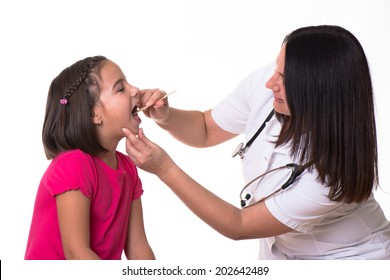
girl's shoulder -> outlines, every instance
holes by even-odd
[[[42,182],[53,196],[72,189],[80,189],[86,196],[90,197],[93,192],[94,187],[97,183],[97,171],[90,155],[79,150],[72,150],[70,151],[62,152],[54,158],[45,173],[42,179]]]
[[[90,158],[92,157],[88,154],[79,149],[73,149],[75,150],[70,150],[59,153],[53,160],[60,160],[64,158],[69,159],[78,159],[85,158],[83,159]]]
[[[91,155],[88,154],[78,149],[74,149],[76,150],[71,150],[63,152],[62,152],[55,157],[52,161],[53,164],[63,164],[66,162],[74,164],[92,164],[93,162]]]
[[[66,170],[69,172],[77,173],[92,172],[92,174],[95,166],[93,161],[91,155],[88,154],[78,149],[74,150],[66,151],[61,153],[54,158],[51,163],[49,167],[52,171],[57,170]]]

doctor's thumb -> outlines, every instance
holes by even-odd
[[[144,131],[142,128],[139,128],[138,134],[138,138],[141,140],[147,140],[151,141],[145,136]]]
[[[135,136],[130,130],[126,128],[122,128],[122,131],[126,138],[135,137]]]
[[[144,132],[142,128],[139,128],[138,133],[138,137],[142,138],[146,137],[145,136]]]

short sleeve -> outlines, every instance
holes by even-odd
[[[277,195],[272,197],[265,202],[268,209],[274,217],[287,226],[299,232],[309,232],[314,226],[318,225],[330,215],[341,205],[341,203],[328,200],[329,188],[323,185],[317,180],[306,172],[307,176],[303,176],[285,191]]]
[[[94,191],[94,187],[96,184],[96,174],[93,162],[89,155],[85,154],[78,150],[66,152],[59,155],[54,159],[45,175],[45,184],[48,191],[52,196],[58,195],[70,190],[79,190],[86,196],[90,198],[93,196]]]
[[[133,197],[132,199],[134,200],[139,199],[142,195],[144,191],[143,192],[143,188],[141,180],[139,176],[138,177],[138,172],[136,167],[133,163],[133,171],[134,177],[133,175],[134,182]]]

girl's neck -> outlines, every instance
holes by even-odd
[[[116,151],[118,144],[119,140],[118,142],[113,141],[109,141],[106,139],[100,136],[100,140],[99,141],[104,148],[106,148],[107,152],[104,152],[97,154],[97,158],[98,157],[110,167],[115,170],[118,169],[118,165],[116,155]]]
[[[116,154],[116,150],[109,151],[104,153],[100,153],[96,156],[98,157],[110,167],[115,170],[118,169],[118,164]]]

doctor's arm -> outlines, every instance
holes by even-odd
[[[168,117],[163,121],[155,121],[162,128],[166,130],[174,137],[178,140],[190,146],[201,148],[214,146],[231,139],[237,135],[226,131],[219,127],[214,120],[211,114],[211,109],[204,112],[198,111],[188,111],[172,108],[170,108]]]
[[[138,137],[125,128],[124,132],[127,138],[126,143],[126,149],[129,156],[136,165],[142,169],[158,176],[183,202],[189,209],[210,226],[223,235],[227,237],[235,240],[259,238],[279,235],[291,231],[291,229],[278,221],[268,210],[264,202],[259,203],[250,207],[244,209],[240,209],[223,200],[199,184],[184,172],[181,168],[177,166],[165,151],[155,144],[147,139],[140,128]]]
[[[148,89],[140,91],[140,105],[141,107],[153,104],[154,105],[145,110],[144,114],[148,117],[152,118],[160,127],[167,131],[178,140],[190,146],[201,148],[213,146],[229,140],[237,135],[224,130],[216,124],[211,114],[211,109],[204,112],[193,110],[182,110],[169,107],[168,100],[160,100],[166,93],[163,91],[156,89]]]

